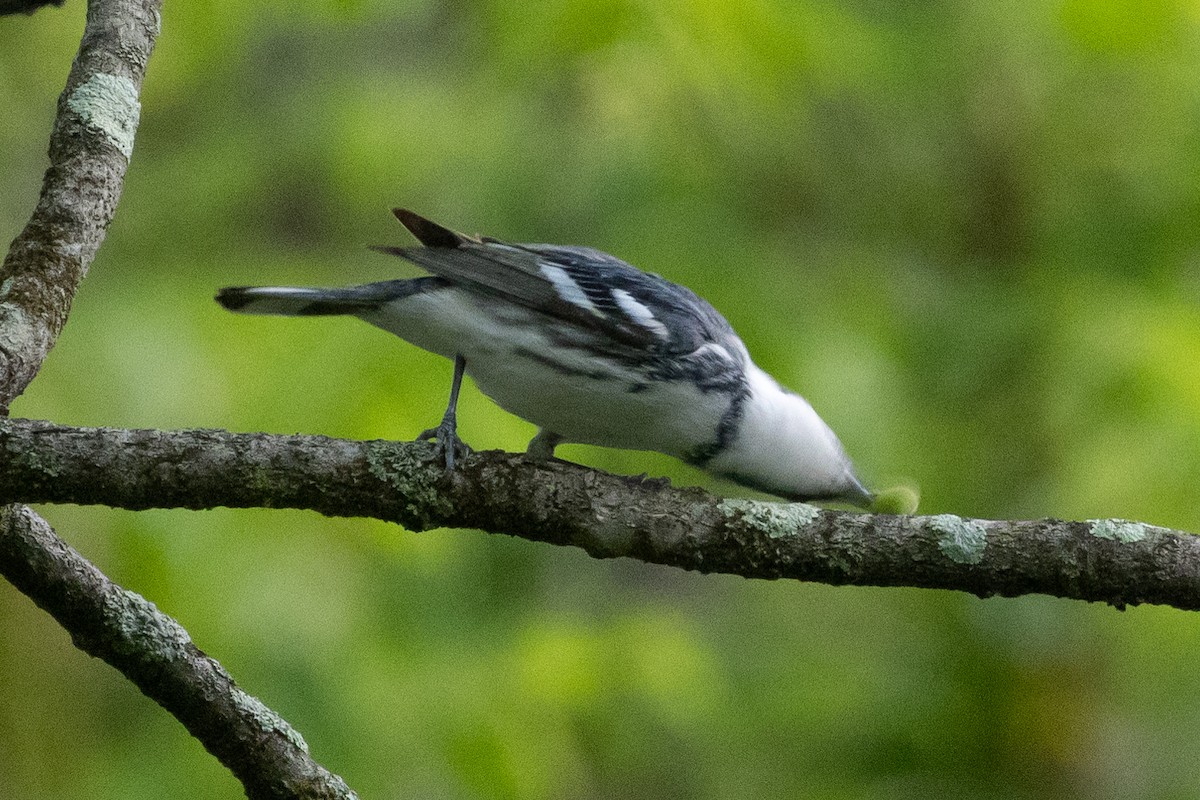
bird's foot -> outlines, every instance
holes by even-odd
[[[427,429],[417,436],[417,441],[424,441],[435,440],[435,458],[443,458],[447,472],[455,471],[456,461],[465,460],[471,452],[471,448],[458,437],[456,429],[456,419],[454,415],[448,413],[436,428]]]
[[[539,462],[562,461],[554,457],[555,448],[562,440],[561,436],[545,429],[541,429],[528,445],[525,456],[530,461]]]

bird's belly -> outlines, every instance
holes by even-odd
[[[495,309],[481,305],[474,297],[455,288],[408,297],[365,315],[363,319],[427,350],[451,358],[460,352],[466,360],[466,371],[480,389],[504,409],[558,435],[566,441],[629,449],[651,450],[681,457],[716,440],[718,426],[730,399],[717,392],[703,392],[687,381],[650,382],[624,364],[589,356],[585,351],[551,343],[543,330],[525,320],[498,317]]]
[[[704,394],[688,383],[678,381],[647,383],[618,368],[608,373],[571,374],[518,354],[500,359],[468,358],[467,371],[480,389],[504,409],[562,437],[566,441],[629,449],[650,450],[681,457],[716,439],[717,429],[729,401],[712,393]]]

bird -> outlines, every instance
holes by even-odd
[[[714,307],[691,290],[590,247],[517,243],[459,233],[404,208],[392,212],[417,240],[420,246],[379,246],[371,249],[413,262],[430,274],[339,288],[240,286],[221,288],[214,299],[227,310],[244,314],[296,316],[351,315],[454,362],[450,399],[440,424],[418,437],[434,440],[450,472],[471,452],[458,437],[456,407],[463,374],[503,409],[539,428],[525,452],[535,462],[554,458],[556,445],[567,442],[664,453],[734,483],[791,501],[842,501],[869,509],[875,495],[863,485],[837,436],[803,397],[787,389],[753,362],[742,339]]]

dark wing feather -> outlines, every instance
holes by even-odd
[[[407,259],[454,284],[482,294],[500,298],[604,335],[624,345],[638,347],[650,344],[654,335],[623,319],[593,312],[565,300],[556,292],[553,284],[541,274],[539,258],[532,253],[496,243],[465,242],[454,248],[434,247],[377,247],[373,249]]]
[[[655,352],[672,358],[689,354],[711,342],[725,345],[740,367],[743,355],[739,340],[721,314],[689,290],[639,270],[613,256],[591,248],[537,244],[510,244],[491,238],[476,239],[459,234],[406,210],[395,210],[396,216],[426,247],[377,247],[373,249],[407,259],[453,284],[541,312],[590,333],[590,344],[620,357]],[[588,299],[591,307],[567,300],[543,270],[544,266],[561,269]],[[630,315],[617,301],[612,290],[622,290],[650,312],[660,329]]]
[[[469,238],[406,209],[394,208],[393,214],[422,244],[428,247],[456,247],[464,241],[469,241]]]
[[[606,305],[597,295],[601,292],[614,314],[625,316],[613,299],[610,289],[622,290],[648,309],[667,331],[666,342],[658,342],[664,353],[672,355],[689,354],[708,343],[727,345],[740,340],[724,317],[706,301],[686,287],[670,282],[658,275],[644,272],[607,253],[586,247],[533,244],[518,245],[534,252],[547,261],[563,267],[597,305]],[[593,287],[599,287],[600,291],[593,295]]]

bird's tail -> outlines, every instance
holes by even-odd
[[[385,303],[415,294],[427,288],[433,278],[404,279],[340,288],[271,287],[228,287],[220,289],[214,299],[227,310],[239,313],[267,315],[302,316],[357,314],[376,308]]]

